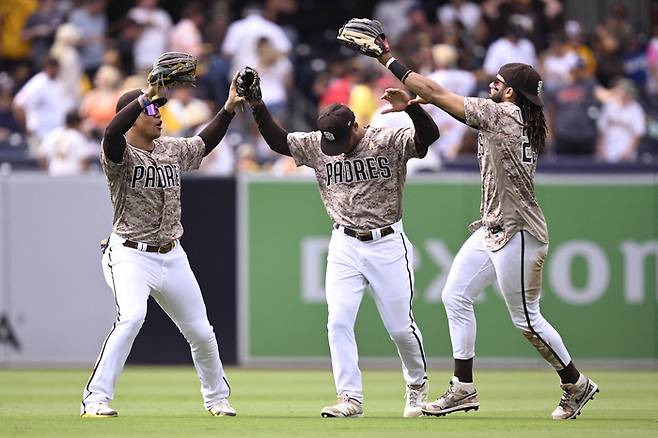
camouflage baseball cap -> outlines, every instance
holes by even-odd
[[[355,121],[355,116],[351,109],[342,104],[334,103],[325,108],[318,117],[317,124],[322,136],[321,141],[321,150],[326,155],[332,156],[339,155],[347,151],[350,140],[350,134]]]
[[[496,78],[508,86],[514,88],[531,102],[536,105],[543,106],[542,96],[543,92],[543,83],[539,74],[533,67],[527,64],[519,63],[509,63],[502,66],[497,73]]]

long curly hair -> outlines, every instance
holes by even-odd
[[[527,99],[522,93],[516,92],[517,98],[516,103],[521,110],[525,129],[530,143],[537,150],[538,154],[544,150],[547,133],[547,127],[543,109],[542,107],[534,104]]]

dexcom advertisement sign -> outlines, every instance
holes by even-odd
[[[544,177],[537,180],[537,193],[548,221],[550,240],[549,254],[544,272],[542,308],[545,316],[560,332],[572,354],[577,358],[625,360],[650,362],[656,360],[657,342],[658,186],[654,177]],[[241,237],[240,354],[243,361],[263,359],[315,359],[328,357],[326,334],[326,306],[324,300],[324,271],[331,224],[322,205],[314,179],[289,180],[250,178],[242,181],[241,198],[244,231]],[[427,354],[431,357],[451,357],[451,351],[446,319],[440,299],[442,287],[454,256],[468,235],[467,224],[478,215],[480,188],[476,177],[469,175],[408,181],[405,193],[404,228],[414,245],[416,284],[414,314],[424,335]],[[481,358],[537,358],[536,352],[513,327],[502,299],[495,288],[489,288],[475,305],[478,324],[477,355]],[[395,357],[395,349],[384,329],[371,298],[366,295],[357,318],[356,334],[361,357],[383,358]]]

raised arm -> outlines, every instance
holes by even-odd
[[[464,121],[464,100],[463,96],[450,92],[433,81],[412,71],[398,61],[391,55],[389,43],[386,39],[382,25],[376,20],[354,18],[345,23],[338,33],[337,39],[339,43],[349,48],[371,57],[375,57],[412,91],[421,98],[414,102],[421,103],[431,103],[446,111],[460,120]]]
[[[426,111],[418,104],[409,104],[409,98],[408,94],[401,90],[396,88],[387,88],[381,98],[391,103],[391,107],[383,110],[382,114],[404,110],[409,116],[414,124],[415,132],[414,139],[416,151],[419,158],[423,158],[427,153],[428,147],[440,137],[439,129],[434,121]]]
[[[287,141],[288,132],[279,126],[272,117],[262,99],[259,75],[255,70],[249,67],[245,67],[237,73],[232,82],[232,87],[236,86],[237,94],[243,97],[251,107],[259,131],[268,145],[273,151],[286,156],[292,156]]]
[[[119,111],[113,118],[105,129],[102,142],[104,154],[114,163],[121,163],[126,146],[124,135],[133,125],[146,105],[157,95],[157,89],[154,85],[149,85],[142,95],[137,96],[135,99]]]
[[[440,108],[463,121],[465,119],[464,104],[464,97],[458,94],[450,92],[434,81],[410,70],[394,58],[390,52],[387,52],[377,58],[381,64],[385,66],[413,92],[422,99],[414,102],[423,103],[430,103]]]

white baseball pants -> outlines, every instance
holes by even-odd
[[[325,287],[328,307],[328,339],[330,348],[333,372],[337,393],[345,393],[351,398],[363,401],[363,392],[354,327],[357,314],[366,286],[370,284],[374,300],[385,327],[396,346],[401,360],[404,380],[409,385],[422,384],[426,379],[426,364],[421,333],[413,318],[412,305],[414,286],[413,261],[413,246],[404,233],[401,221],[392,225],[395,233],[370,241],[362,241],[347,235],[340,229],[333,230],[328,253]]]
[[[473,307],[474,300],[488,286],[496,281],[502,294],[514,324],[547,361],[557,370],[561,370],[572,361],[559,333],[541,316],[539,306],[543,265],[549,246],[539,241],[527,231],[517,232],[504,247],[494,252],[487,249],[484,242],[484,229],[480,228],[467,239],[453,261],[442,295],[443,301],[447,314],[454,358],[466,360],[475,357],[476,322]]]
[[[201,383],[201,391],[206,409],[229,396],[230,388],[225,377],[213,328],[207,318],[206,309],[198,283],[191,269],[185,252],[179,243],[167,254],[145,252],[123,246],[124,239],[113,233],[110,238],[109,245],[101,259],[105,280],[114,293],[117,309],[117,318],[103,345],[92,374],[83,392],[83,403],[107,402],[113,399],[115,385],[137,335],[146,317],[148,296],[152,296],[160,306],[175,323],[190,345],[193,361]]]

